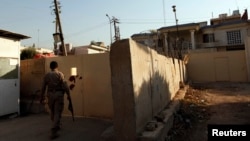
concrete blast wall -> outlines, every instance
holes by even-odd
[[[62,57],[56,57],[43,59],[39,59],[25,60],[21,61],[21,96],[25,98],[25,97],[29,97],[37,91],[41,89],[42,80],[45,74],[50,71],[49,65],[52,60],[57,61],[59,65],[59,70],[63,72],[65,76],[65,80],[67,81],[68,85],[72,87],[71,94],[74,110],[76,116],[95,117],[113,119],[113,107],[111,83],[111,74],[109,60],[109,54],[104,54],[100,54],[82,55]],[[65,96],[64,115],[70,115],[68,108],[68,102]],[[71,68],[77,68],[77,77],[73,77],[71,74]]]
[[[182,61],[170,58],[160,55],[154,50],[140,44],[138,44],[132,40],[123,40],[113,44],[111,50],[110,56],[112,88],[114,107],[114,126],[115,134],[118,140],[128,140],[132,141],[136,139],[137,134],[141,132],[148,121],[152,120],[154,116],[164,108],[176,94],[180,87],[178,82],[186,80],[186,71],[185,66]]]

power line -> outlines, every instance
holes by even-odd
[[[120,22],[120,24],[162,24],[162,22]],[[168,23],[172,23],[174,22],[170,22]]]
[[[162,23],[163,19],[145,19],[135,18],[133,19],[121,19],[119,20],[126,21],[161,21]],[[165,19],[168,20],[173,20],[171,19]]]
[[[137,18],[133,19],[119,19],[122,21],[130,21],[128,22],[133,21],[134,23],[134,21],[138,22],[136,21],[143,22],[150,22],[155,21],[153,22],[157,21],[155,22],[161,22],[164,20],[162,19],[142,19]],[[209,17],[194,17],[182,18],[180,19],[187,20],[191,19],[194,20],[194,19],[198,20],[206,18],[208,19],[211,17],[207,16]],[[169,19],[166,19],[166,21],[172,21],[175,19],[173,18]]]
[[[94,26],[81,30],[77,32],[71,33],[65,36],[67,36],[67,38],[70,38],[74,36],[77,36],[84,33],[90,32],[105,26],[107,25],[107,22],[103,22],[103,23],[98,24]]]
[[[129,19],[123,20],[121,19],[120,25],[121,24],[162,24],[163,22],[163,20],[146,19],[133,19],[127,20]],[[202,21],[201,20],[201,19],[205,20],[203,19],[209,19],[208,17],[204,18],[206,17],[202,18],[189,18],[182,19],[181,21],[177,21],[180,23],[192,23],[197,21],[198,22]],[[175,24],[175,20],[173,19],[169,19],[164,22],[167,24]]]

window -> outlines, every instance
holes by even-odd
[[[215,41],[214,34],[212,33],[210,34],[204,34],[203,37],[203,43],[210,43]]]
[[[241,44],[242,43],[241,38],[241,34],[240,30],[235,30],[237,31],[228,31],[227,34],[227,39],[228,45],[234,45]]]

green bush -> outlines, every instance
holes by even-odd
[[[37,53],[36,49],[34,47],[30,47],[25,49],[24,48],[21,52],[21,56],[20,54],[21,60],[29,59],[33,59],[34,57]]]

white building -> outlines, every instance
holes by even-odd
[[[3,30],[0,30],[0,92],[1,90],[0,97],[0,116],[1,116],[14,113],[20,113],[19,99],[20,97],[20,40],[30,38],[30,37],[20,34],[7,31]]]
[[[73,47],[71,51],[73,55],[88,54],[102,53],[109,52],[109,49],[106,47],[104,45],[101,41],[99,46],[99,44],[97,45],[92,45],[94,44],[82,46],[77,47]]]

